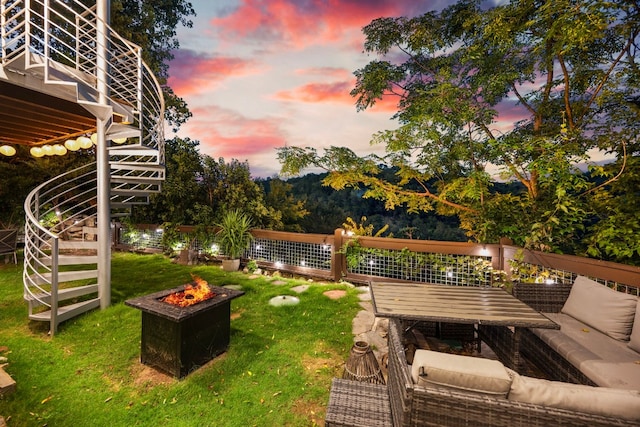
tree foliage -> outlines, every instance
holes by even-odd
[[[640,153],[636,136],[640,123],[638,114],[624,101],[639,91],[640,77],[636,61],[640,6],[637,2],[617,1],[521,0],[487,9],[477,0],[462,0],[438,13],[432,11],[414,18],[378,18],[365,27],[365,51],[376,58],[355,73],[357,81],[351,93],[359,110],[370,108],[383,98],[397,98],[397,128],[375,134],[371,143],[385,145],[385,155],[358,155],[347,147],[331,147],[321,154],[312,148],[288,147],[278,150],[283,174],[296,175],[309,166],[320,167],[330,172],[324,182],[335,189],[364,188],[364,197],[383,200],[388,209],[403,207],[410,212],[434,210],[441,214],[456,215],[470,239],[489,243],[505,235],[533,249],[581,253],[618,258],[638,257],[640,229],[636,220],[623,225],[628,251],[618,246],[619,236],[610,232],[626,218],[624,194],[614,188],[626,176],[638,196],[638,170],[629,168]],[[604,168],[593,163],[591,174],[583,174],[577,166],[588,162],[594,148],[617,158],[616,162]],[[498,125],[516,104],[525,114],[506,130]],[[517,183],[512,192],[497,191],[494,170],[499,171],[500,181]],[[392,181],[381,174],[386,166],[398,171]]]
[[[191,16],[195,16],[195,11],[190,1],[183,0],[111,0],[111,26],[119,34],[126,39],[142,47],[144,60],[158,79],[163,89],[166,109],[165,118],[175,131],[192,116],[186,102],[175,94],[167,82],[169,75],[169,63],[174,57],[174,53],[179,47],[179,42],[177,38],[177,25],[192,27]]]
[[[241,211],[250,216],[254,227],[277,230],[286,229],[283,217],[292,228],[292,222],[306,214],[303,203],[294,199],[290,194],[290,188],[283,183],[272,187],[269,193],[257,182],[251,178],[249,164],[233,159],[227,163],[224,158],[215,159],[198,151],[199,142],[188,139],[175,138],[166,142],[166,175],[161,192],[151,196],[149,205],[136,206],[132,214],[132,222],[139,223],[194,225],[205,227],[219,223],[227,212],[235,210]]]

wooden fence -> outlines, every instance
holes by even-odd
[[[640,296],[640,268],[633,266],[568,255],[553,254],[527,250],[513,245],[507,238],[497,244],[484,244],[359,236],[351,236],[339,228],[331,235],[284,232],[255,229],[251,232],[255,238],[243,258],[255,260],[261,267],[268,268],[335,281],[344,280],[355,283],[367,283],[377,280],[411,281],[476,286],[490,286],[502,281],[518,280],[529,281],[541,281],[551,283],[572,282],[576,275],[586,275],[616,290]],[[127,241],[125,232],[117,225],[113,243],[119,248],[147,251],[160,251],[162,232],[156,225],[143,224],[135,226],[140,236],[133,242]],[[178,231],[185,236],[192,235],[194,227],[180,227]],[[207,251],[196,244],[191,240],[193,250]]]

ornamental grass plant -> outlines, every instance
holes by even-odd
[[[0,354],[8,363],[4,368],[17,383],[17,391],[0,398],[0,416],[4,417],[8,427],[37,426],[65,427],[94,426],[322,426],[328,400],[331,378],[340,376],[353,341],[351,330],[352,320],[359,310],[357,290],[345,284],[315,282],[278,278],[277,284],[272,277],[223,272],[219,266],[186,266],[172,263],[164,256],[114,253],[112,261],[112,305],[104,310],[96,310],[63,323],[54,337],[47,336],[48,324],[28,321],[26,304],[22,298],[22,267],[9,264],[0,264]],[[231,339],[228,351],[180,381],[140,364],[141,312],[123,304],[127,299],[189,283],[192,273],[217,286],[239,285],[246,294],[232,301]],[[301,299],[299,305],[274,307],[268,301],[276,295],[296,295]],[[322,293],[334,289],[346,289],[346,296],[335,301]],[[305,292],[298,294],[292,288],[302,285],[310,286]]]

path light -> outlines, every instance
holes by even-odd
[[[72,139],[69,139],[64,142],[64,146],[70,151],[77,151],[80,149],[80,145],[79,144],[76,140]]]
[[[88,149],[92,147],[93,145],[93,143],[90,138],[89,138],[85,136],[80,136],[82,137],[77,138],[77,142],[79,143],[80,147],[84,149]]]
[[[0,154],[2,154],[6,156],[14,156],[16,153],[16,151],[14,147],[7,145],[4,145],[0,146]]]
[[[39,158],[44,156],[45,154],[42,148],[38,146],[35,146],[30,149],[30,154],[34,157]]]

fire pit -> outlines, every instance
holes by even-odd
[[[126,305],[142,310],[141,353],[141,363],[151,366],[177,378],[181,378],[195,370],[226,350],[230,340],[230,300],[245,294],[241,291],[209,285],[201,279],[194,278],[194,283],[132,299],[125,301]],[[206,288],[201,286],[203,281]]]

